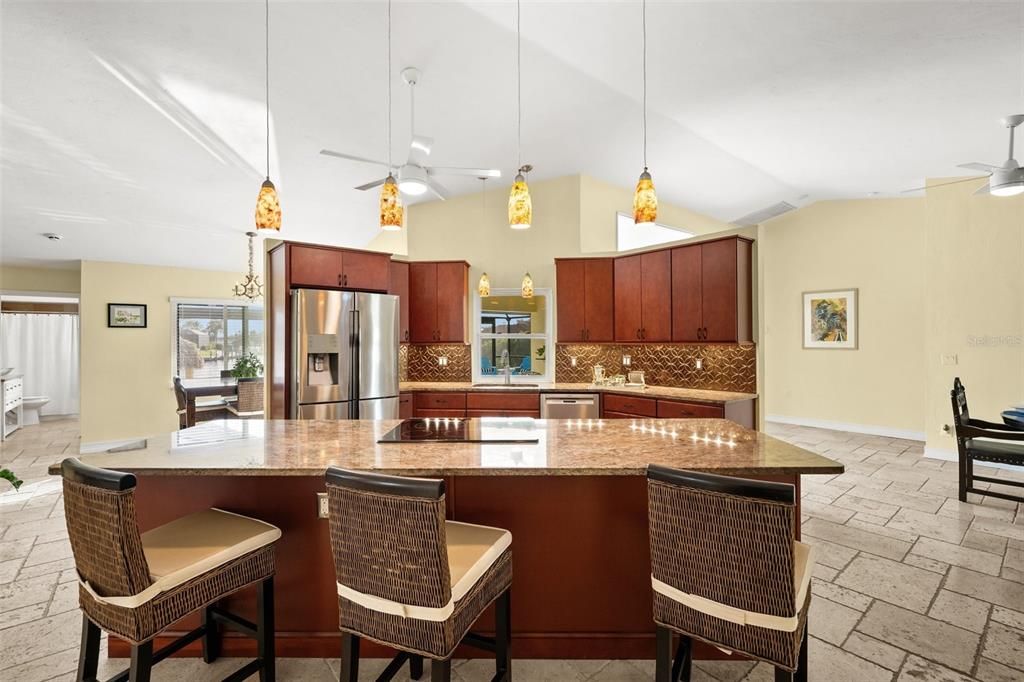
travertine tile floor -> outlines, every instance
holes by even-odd
[[[957,682],[965,680],[1004,682],[1024,680],[1024,509],[990,497],[963,504],[956,500],[955,464],[922,458],[923,446],[918,442],[790,426],[768,425],[771,434],[845,462],[846,473],[833,477],[805,477],[803,484],[804,538],[818,548],[812,599],[810,654],[811,679],[832,682],[916,681]],[[21,492],[0,494],[0,679],[25,682],[74,679],[81,620],[76,603],[76,578],[63,520],[59,480],[45,476],[46,465],[78,450],[78,423],[62,419],[22,430],[0,446],[0,462],[15,469],[26,482]],[[646,661],[516,661],[516,680],[605,681],[653,680],[653,665]],[[228,659],[207,667],[197,660],[179,659],[161,663],[155,670],[155,680],[219,680],[238,664]],[[772,680],[768,666],[740,662],[699,663],[694,679],[715,681]],[[336,680],[338,660],[280,660],[279,680]],[[457,680],[490,680],[490,661],[470,661],[457,664]],[[997,477],[1024,479],[1024,472],[994,470]],[[123,661],[103,662],[109,676],[121,669]],[[365,679],[373,679],[379,666],[365,665]]]

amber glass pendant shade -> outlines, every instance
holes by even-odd
[[[489,278],[486,272],[480,276],[478,287],[478,293],[480,297],[488,297],[491,293],[491,286]]]
[[[658,204],[653,181],[650,174],[645,168],[638,181],[634,197],[634,220],[636,225],[653,225],[656,221]]]
[[[398,231],[402,229],[404,218],[404,209],[401,202],[398,186],[393,176],[389,175],[382,186],[380,198],[380,228],[385,231]]]
[[[516,176],[510,192],[508,207],[509,226],[513,229],[530,229],[532,218],[532,203],[527,184],[523,175],[521,173]]]
[[[261,187],[258,197],[255,214],[255,225],[257,230],[266,233],[277,233],[281,230],[282,214],[278,197],[274,184],[267,178]]]
[[[534,297],[534,284],[532,278],[528,272],[523,277],[521,288],[521,296],[525,299],[530,299]]]

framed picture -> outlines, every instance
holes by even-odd
[[[147,328],[147,306],[144,304],[130,304],[108,303],[108,327],[127,328]]]
[[[803,348],[812,349],[858,349],[858,289],[846,289],[803,293]]]

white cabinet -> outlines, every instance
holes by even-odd
[[[0,431],[1,439],[5,439],[15,430],[21,427],[23,422],[23,382],[20,376],[6,377],[0,379],[0,384],[3,402],[3,422]]]

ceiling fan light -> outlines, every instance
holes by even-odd
[[[412,164],[406,164],[399,169],[398,184],[398,188],[402,193],[413,196],[418,196],[423,194],[428,191],[427,175],[423,168]]]
[[[488,297],[491,293],[491,284],[488,276],[486,272],[484,272],[479,279],[478,288],[478,293],[480,297]]]
[[[268,177],[261,186],[257,201],[255,213],[255,226],[258,231],[265,234],[276,234],[280,232],[282,221],[282,213],[275,186]]]
[[[638,180],[634,197],[634,221],[637,226],[652,226],[656,222],[658,203],[654,185],[651,175],[645,168]]]
[[[532,201],[529,193],[529,189],[523,174],[519,173],[515,178],[510,193],[508,204],[508,214],[510,229],[527,229],[531,227],[532,215]]]
[[[990,189],[990,194],[995,196],[1004,197],[1015,196],[1024,193],[1024,181],[1020,182],[996,187]]]
[[[404,211],[399,194],[398,186],[390,173],[381,188],[380,203],[380,228],[385,231],[399,231],[403,228],[404,216]]]
[[[1006,197],[1013,196],[1024,193],[1024,168],[1018,167],[1008,170],[1002,170],[994,172],[990,179],[989,194],[1000,197]]]

